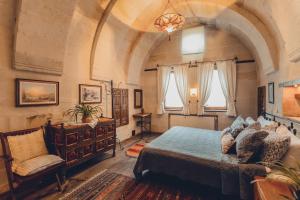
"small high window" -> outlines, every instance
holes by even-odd
[[[170,110],[175,109],[173,110],[178,110],[183,108],[183,104],[179,94],[175,79],[174,73],[172,72],[171,71],[169,83],[167,90],[165,101],[165,109]]]
[[[182,33],[182,39],[181,50],[182,54],[199,54],[204,52],[205,42],[205,35],[203,26],[199,27],[197,27],[183,30]]]
[[[213,76],[211,89],[211,93],[206,103],[205,104],[205,109],[208,110],[226,110],[226,100],[222,90],[219,78],[218,71],[214,69]]]

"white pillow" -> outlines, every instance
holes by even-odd
[[[246,121],[246,123],[248,126],[257,122],[251,117],[247,117],[245,121]]]
[[[278,126],[278,125],[275,121],[271,121],[267,120],[262,116],[259,116],[257,119],[257,121],[261,124],[261,128],[265,130],[271,131],[275,131]]]
[[[276,133],[279,134],[290,135],[291,140],[289,149],[282,159],[282,162],[286,165],[290,167],[297,167],[297,160],[299,163],[300,153],[300,138],[297,137],[288,130],[285,126],[282,125],[277,128]]]

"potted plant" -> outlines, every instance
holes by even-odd
[[[300,198],[300,162],[299,162],[295,160],[296,164],[297,163],[296,167],[292,167],[286,166],[281,162],[277,162],[271,165],[272,170],[271,168],[268,172],[266,179],[282,182],[289,185],[292,192],[295,198],[295,199],[299,200]],[[284,196],[282,196],[286,199],[290,199],[288,197]]]
[[[82,123],[90,123],[93,119],[94,116],[99,112],[103,113],[102,112],[102,108],[99,105],[95,106],[93,106],[85,104],[80,104],[76,105],[74,106],[76,107],[68,109],[65,113],[65,115],[68,115],[72,117],[76,117],[75,118],[77,122],[77,118],[79,114],[80,115],[82,116]]]

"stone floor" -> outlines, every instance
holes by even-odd
[[[96,159],[90,161],[85,164],[79,166],[75,169],[71,169],[67,174],[67,182],[66,187],[62,192],[58,192],[56,188],[56,184],[54,183],[46,187],[41,188],[36,190],[37,192],[32,194],[25,198],[27,200],[37,199],[50,200],[56,200],[65,194],[69,192],[77,186],[84,182],[86,180],[105,169],[108,169],[114,172],[128,176],[133,177],[133,168],[137,158],[132,158],[125,155],[125,152],[129,147],[138,142],[141,141],[140,137],[133,137],[121,143],[123,148],[121,150],[119,144],[117,147],[116,156],[112,158],[112,153],[110,152]],[[142,141],[148,142],[158,136],[153,135],[151,137],[147,137]]]

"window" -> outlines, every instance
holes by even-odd
[[[182,33],[182,39],[181,50],[182,54],[199,54],[204,52],[204,39],[205,35],[203,26],[199,27],[197,27],[183,30]]]
[[[175,79],[175,78],[173,71],[170,75],[169,85],[168,86],[165,101],[165,108],[170,110],[174,109],[176,110],[181,109],[183,108],[183,104],[178,91]]]
[[[205,104],[205,109],[208,110],[226,110],[226,100],[222,90],[217,70],[214,70],[213,75],[211,93],[206,103]]]

